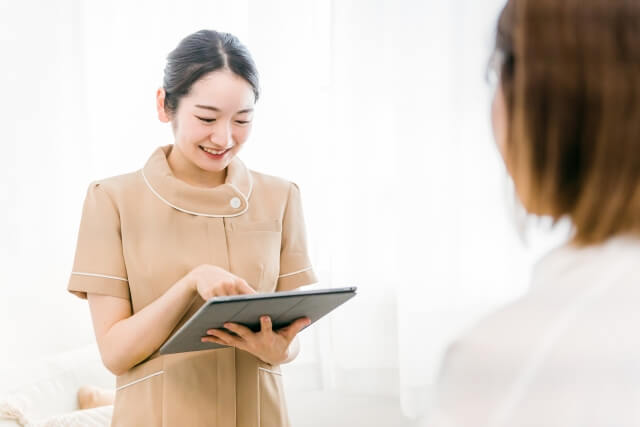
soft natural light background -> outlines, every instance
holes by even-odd
[[[205,27],[235,33],[250,49],[261,73],[262,97],[258,104],[253,136],[240,156],[250,168],[296,181],[302,190],[312,257],[323,287],[358,286],[360,295],[303,334],[303,353],[286,371],[291,388],[336,391],[389,397],[398,401],[405,416],[415,418],[426,412],[441,356],[449,341],[485,312],[520,295],[526,288],[529,272],[536,257],[562,235],[530,234],[532,243],[525,248],[516,230],[504,168],[492,142],[489,117],[490,89],[484,78],[495,22],[503,0],[405,0],[83,1],[75,0],[0,2],[2,165],[0,176],[0,258],[3,281],[0,290],[0,362],[10,363],[74,348],[94,341],[87,305],[65,291],[71,269],[83,199],[89,181],[140,169],[155,147],[173,142],[170,127],[156,121],[154,92],[161,83],[165,58],[183,36]]]

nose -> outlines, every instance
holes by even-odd
[[[232,145],[232,135],[231,124],[226,122],[221,121],[218,126],[215,126],[210,136],[210,140],[213,144],[221,149]]]

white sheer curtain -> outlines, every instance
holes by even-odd
[[[3,62],[0,80],[4,100],[0,105],[4,165],[1,179],[2,281],[2,336],[13,344],[3,348],[7,359],[29,356],[40,350],[59,351],[93,340],[87,308],[64,293],[73,255],[82,199],[90,180],[139,169],[155,146],[172,142],[170,129],[155,120],[154,91],[161,83],[165,56],[183,36],[205,27],[236,33],[250,48],[260,70],[264,96],[259,100],[253,137],[241,156],[251,168],[295,180],[302,188],[313,259],[321,280],[319,287],[357,285],[360,295],[302,336],[304,349],[299,359],[287,368],[295,386],[383,394],[400,398],[406,415],[414,418],[424,413],[442,352],[449,341],[478,315],[524,291],[531,262],[547,242],[538,242],[527,250],[516,235],[507,206],[504,169],[492,142],[489,124],[489,89],[483,79],[497,13],[505,0],[375,0],[294,0],[94,2],[75,0],[0,3]],[[45,325],[48,332],[34,341],[33,334]]]
[[[321,368],[319,380],[322,387],[399,396],[406,416],[416,417],[425,412],[442,353],[452,338],[480,314],[520,294],[526,286],[528,270],[540,244],[527,251],[516,234],[509,206],[504,169],[493,145],[489,123],[490,90],[484,79],[496,18],[503,1],[344,1],[306,9],[297,1],[296,15],[269,37],[250,38],[265,76],[265,96],[260,119],[283,123],[280,127],[263,125],[255,144],[282,154],[277,160],[262,154],[266,168],[285,172],[302,185],[316,264],[324,286],[359,285],[360,295],[315,330],[315,352],[306,353],[298,365],[317,362]],[[264,5],[260,15],[276,21],[279,13]],[[260,29],[260,22],[249,24],[249,36]]]

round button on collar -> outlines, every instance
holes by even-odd
[[[230,206],[234,209],[239,209],[242,204],[241,200],[237,197],[233,197],[230,201]]]

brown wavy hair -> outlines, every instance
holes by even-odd
[[[556,220],[569,216],[575,227],[575,243],[582,245],[595,244],[620,234],[640,234],[640,0],[509,0],[502,12],[498,22],[494,55],[499,58],[498,65],[501,86],[507,107],[508,125],[505,160],[520,199],[526,210],[533,214],[550,216]]]

